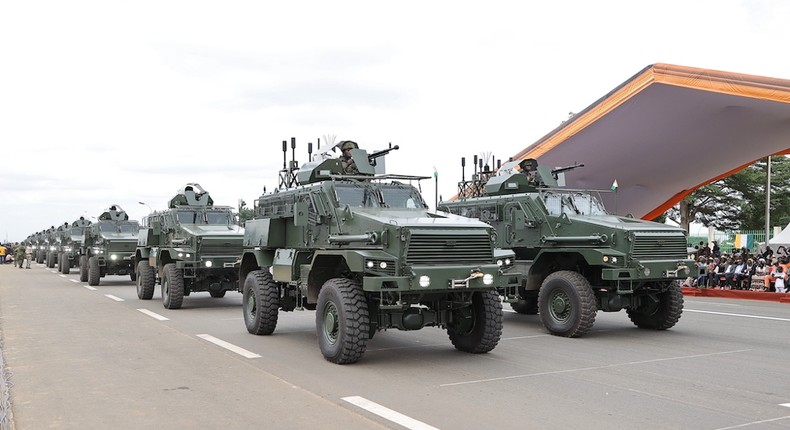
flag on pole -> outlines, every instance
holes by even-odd
[[[434,173],[434,177],[437,178],[438,178],[438,171],[434,165],[433,167]]]
[[[616,191],[618,187],[618,183],[616,179],[615,179],[611,186],[611,190],[614,191]]]

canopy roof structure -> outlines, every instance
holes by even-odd
[[[649,66],[533,144],[514,156],[514,160],[536,158],[539,164],[554,167],[582,163],[586,166],[566,173],[566,187],[578,189],[609,189],[616,180],[619,186],[617,192],[606,197],[607,208],[618,214],[631,214],[638,218],[654,219],[696,189],[737,172],[767,155],[790,154],[790,80],[772,78],[666,64],[655,64]]]

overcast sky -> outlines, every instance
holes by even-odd
[[[297,161],[307,162],[306,144],[326,135],[357,142],[367,150],[384,149],[390,141],[402,148],[387,157],[388,172],[430,176],[438,169],[440,196],[452,197],[461,174],[460,157],[489,152],[504,160],[526,147],[648,65],[658,62],[790,79],[790,1],[700,1],[428,1],[145,1],[123,2],[103,1],[5,1],[0,7],[0,240],[21,241],[32,233],[85,216],[98,216],[108,205],[119,204],[138,221],[151,209],[164,209],[175,192],[187,182],[199,182],[218,204],[236,206],[238,200],[251,201],[277,185],[277,171],[282,168],[281,140],[297,139]],[[434,206],[434,179],[422,182],[423,195]]]

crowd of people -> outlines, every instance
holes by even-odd
[[[775,253],[768,245],[763,253],[753,253],[747,248],[733,249],[732,253],[722,253],[717,241],[713,241],[711,246],[704,246],[702,241],[695,249],[694,256],[697,265],[700,269],[700,275],[696,278],[689,278],[685,281],[684,286],[700,288],[759,291],[767,291],[781,293],[788,293],[788,272],[790,268],[790,256],[785,246],[780,246]]]

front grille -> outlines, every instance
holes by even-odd
[[[202,239],[201,246],[199,251],[201,256],[230,256],[237,257],[242,255],[243,251],[242,237],[230,239]]]
[[[137,245],[137,240],[133,241],[112,241],[109,243],[108,250],[111,253],[134,253]]]
[[[682,233],[670,232],[655,232],[653,233],[639,233],[635,234],[632,254],[634,259],[642,261],[653,260],[661,260],[684,259],[688,259],[686,237]]]
[[[467,263],[480,264],[490,264],[493,260],[493,245],[489,234],[485,231],[472,232],[460,231],[446,231],[438,230],[429,232],[412,231],[406,253],[406,263],[418,265],[423,264],[463,264]]]

